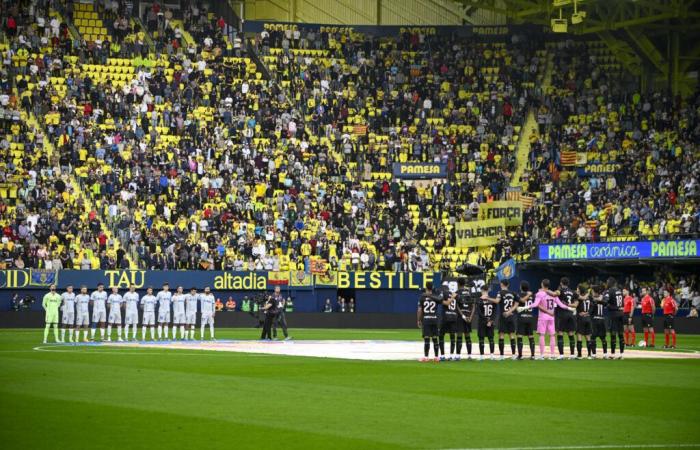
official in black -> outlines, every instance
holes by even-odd
[[[271,331],[273,322],[276,318],[278,310],[277,301],[273,296],[269,296],[263,307],[262,311],[264,315],[263,329],[261,337],[262,340],[271,340],[272,336]]]
[[[273,323],[273,331],[272,329],[273,338],[277,338],[277,328],[281,327],[286,341],[289,338],[285,313],[286,301],[282,295],[280,291],[280,287],[276,286],[274,291],[273,298],[276,302],[278,311],[275,319]]]

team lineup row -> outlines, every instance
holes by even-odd
[[[116,326],[118,341],[122,341],[122,323],[124,324],[125,339],[129,340],[129,326],[133,327],[131,339],[136,340],[137,328],[139,324],[139,308],[142,312],[142,340],[146,340],[146,330],[150,327],[150,338],[154,341],[157,324],[157,339],[169,339],[169,326],[172,322],[172,339],[177,339],[177,329],[180,328],[180,339],[194,339],[198,308],[200,312],[200,339],[204,339],[205,327],[209,325],[211,339],[214,339],[215,298],[207,286],[202,293],[198,293],[196,288],[191,288],[189,293],[185,293],[182,286],[178,286],[175,292],[170,291],[168,284],[164,284],[161,291],[154,295],[151,286],[147,290],[146,296],[140,297],[134,285],[122,296],[114,286],[109,294],[104,290],[104,286],[101,282],[90,295],[84,285],[76,295],[73,291],[73,286],[67,286],[65,292],[59,295],[54,284],[50,286],[50,290],[43,298],[42,305],[46,313],[44,339],[46,344],[51,325],[54,327],[54,335],[57,342],[65,342],[67,330],[69,342],[80,342],[80,330],[83,330],[83,342],[95,340],[96,328],[100,326],[100,338],[107,341],[111,341],[112,328]],[[59,309],[61,313],[61,337],[58,336]],[[88,328],[91,322],[90,337],[88,340]],[[122,321],[122,311],[126,312]],[[92,307],[92,315],[90,318],[90,307]]]
[[[508,280],[500,281],[500,290],[495,297],[490,297],[488,285],[467,287],[465,279],[460,279],[455,292],[435,294],[430,282],[418,300],[417,317],[424,341],[424,355],[421,361],[430,361],[430,345],[432,340],[435,361],[460,360],[464,343],[470,360],[472,351],[471,331],[473,318],[477,315],[477,331],[480,359],[484,359],[485,341],[488,340],[491,359],[505,359],[505,336],[509,338],[512,359],[523,359],[523,338],[528,338],[531,359],[544,359],[546,334],[550,336],[550,358],[564,359],[564,336],[568,334],[570,359],[581,359],[584,340],[588,359],[597,358],[597,340],[601,341],[604,358],[622,359],[626,345],[634,345],[634,326],[632,320],[635,301],[628,290],[619,288],[614,278],[609,278],[605,286],[593,286],[579,285],[575,291],[570,288],[568,278],[562,277],[558,289],[552,291],[549,279],[543,279],[539,290],[533,295],[527,282],[522,282],[519,293],[510,290]],[[654,346],[655,338],[653,319],[656,308],[654,300],[646,289],[642,289],[641,311],[645,338],[642,345]],[[662,301],[666,347],[676,347],[674,319],[678,306],[667,290]],[[445,356],[445,335],[450,337],[450,354]],[[534,332],[539,333],[539,355],[536,357]],[[497,323],[499,355],[495,354],[495,330]],[[610,356],[606,335],[610,333]],[[555,357],[555,338],[559,355]]]

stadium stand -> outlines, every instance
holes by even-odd
[[[565,242],[697,235],[699,231],[698,96],[688,99],[642,96],[614,58],[598,42],[570,41],[551,43],[505,35],[502,40],[461,39],[408,33],[380,38],[358,33],[268,30],[244,40],[221,19],[193,3],[176,13],[155,3],[138,19],[123,2],[98,3],[21,1],[5,1],[2,98],[2,195],[3,256],[5,267],[308,270],[314,255],[338,269],[429,270],[452,269],[465,262],[493,265],[509,257],[528,258],[532,243],[548,240]],[[454,222],[474,219],[479,203],[522,195],[509,186],[522,187],[528,208],[524,222],[493,248],[467,249],[455,247]],[[446,162],[447,182],[407,182],[392,177],[393,162]],[[574,170],[579,157],[592,167],[615,166],[613,173]]]

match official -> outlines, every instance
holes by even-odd
[[[276,286],[274,290],[273,298],[276,302],[278,311],[275,319],[273,323],[273,329],[272,334],[275,339],[277,336],[277,326],[281,327],[285,338],[285,340],[289,340],[286,318],[285,312],[286,302],[280,291],[280,287]]]
[[[263,329],[261,337],[261,340],[272,340],[272,336],[271,331],[272,325],[276,317],[278,309],[277,300],[273,296],[269,296],[264,306],[262,311],[265,316],[263,324]]]

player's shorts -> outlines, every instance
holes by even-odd
[[[664,329],[674,329],[674,316],[672,315],[666,315],[664,318]]]
[[[624,324],[627,325],[633,325],[633,313],[624,313]]]
[[[544,319],[538,318],[537,329],[538,334],[543,334],[547,333],[551,335],[555,334],[555,322],[553,318],[549,319]]]
[[[439,333],[437,320],[433,319],[428,320],[423,320],[422,327],[422,335],[425,339],[425,337],[438,337]],[[202,319],[204,322],[204,317]]]
[[[70,310],[72,311],[64,311],[62,314],[62,324],[65,325],[74,325],[75,323],[75,315],[74,311]]]
[[[171,321],[171,312],[169,311],[159,311],[158,318],[158,322],[161,323],[170,323]]]
[[[652,328],[654,327],[654,323],[653,316],[652,314],[643,314],[642,317],[642,326],[645,328]]]
[[[501,315],[499,318],[498,329],[499,333],[514,333],[516,330],[516,321],[514,315],[507,317]]]
[[[529,336],[533,334],[536,328],[535,321],[534,317],[527,317],[519,316],[517,323],[517,334],[523,336]]]
[[[559,317],[558,323],[556,329],[557,331],[567,333],[576,331],[576,319],[573,314],[566,313],[562,313]]]
[[[201,326],[209,325],[210,324],[214,325],[214,318],[213,314],[209,313],[202,313],[201,316]],[[437,336],[437,322],[435,325],[436,329],[436,334],[435,332],[434,336]]]
[[[581,335],[587,336],[592,334],[592,321],[590,317],[585,317],[579,316],[577,319],[577,333]]]
[[[183,312],[181,313],[174,313],[173,316],[173,323],[178,324],[185,324],[186,319],[185,318],[185,313]]]
[[[77,317],[75,324],[77,326],[82,326],[86,327],[89,325],[90,321],[90,317],[88,312],[83,312],[85,313],[78,312]]]
[[[110,310],[108,321],[109,324],[121,324],[122,322],[121,311],[118,309],[113,309],[115,310]]]
[[[606,323],[605,319],[595,319],[595,317],[592,321],[593,327],[593,337],[605,339],[607,331]]]
[[[460,319],[457,326],[458,330],[459,333],[468,334],[470,334],[472,330],[472,325],[471,321]]]
[[[103,308],[99,308],[101,309],[93,309],[92,320],[92,322],[96,323],[99,322],[106,322],[107,316],[106,310]]]
[[[196,312],[188,312],[190,313],[186,313],[186,322],[184,322],[188,325],[195,325],[196,323]]]
[[[622,334],[624,331],[625,319],[622,314],[611,314],[610,319],[610,332],[613,334]]]
[[[488,321],[480,320],[479,319],[478,324],[477,334],[479,339],[488,338],[494,338],[494,325],[492,322],[491,326],[488,326]]]
[[[145,311],[143,314],[142,323],[144,326],[149,325],[155,325],[155,312],[153,311]]]
[[[444,335],[445,334],[457,333],[457,322],[455,321],[446,321],[441,323],[440,333]]]
[[[132,312],[127,312],[125,316],[125,324],[128,325],[138,325],[138,312],[134,311],[130,311]]]
[[[57,324],[59,321],[59,316],[58,311],[52,311],[50,312],[46,312],[45,315],[45,323],[53,324]]]

